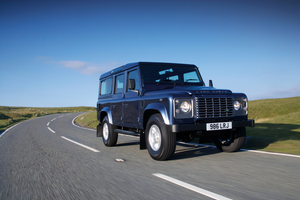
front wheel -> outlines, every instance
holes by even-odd
[[[166,160],[168,159],[174,154],[176,146],[176,134],[168,132],[166,127],[160,114],[155,114],[150,117],[148,122],[147,125],[145,135],[147,148],[150,155],[153,159],[158,160]]]
[[[107,116],[105,116],[102,122],[102,135],[103,143],[107,146],[115,146],[117,142],[118,137],[118,133],[114,132],[114,126],[110,124],[109,123]]]
[[[246,131],[245,127],[241,127],[243,128],[237,128],[236,130],[225,133],[214,137],[213,139],[216,146],[220,151],[225,152],[235,152],[241,149],[245,141],[246,135]]]

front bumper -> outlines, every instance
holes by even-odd
[[[206,131],[206,123],[203,123],[199,124],[182,124],[168,125],[168,128],[169,132],[177,133],[181,132],[198,131]],[[246,127],[246,126],[250,127],[254,127],[255,125],[255,123],[253,119],[250,119],[246,121],[233,121],[232,124],[232,128]]]

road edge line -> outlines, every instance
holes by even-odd
[[[24,122],[20,122],[6,129],[0,136],[0,138],[11,129]]]
[[[95,129],[88,128],[76,125],[75,122],[76,119],[80,116],[86,113],[81,113],[82,114],[78,115],[74,118],[73,117],[72,124],[72,125],[78,128],[86,130],[95,131]],[[89,112],[85,112],[87,113]]]

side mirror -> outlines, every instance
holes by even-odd
[[[129,79],[128,82],[128,89],[130,90],[134,90],[135,88],[135,79]]]
[[[209,87],[213,87],[213,83],[212,80],[209,80]]]

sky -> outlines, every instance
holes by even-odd
[[[249,100],[292,97],[300,95],[300,1],[282,0],[228,0],[224,1],[206,0],[127,0],[71,1],[62,0],[26,1],[0,0],[0,106],[52,107],[87,106],[96,107],[99,87],[99,78],[102,73],[125,64],[140,61],[196,64],[207,86],[209,79],[213,80],[214,86],[219,89],[229,89],[235,92],[241,92],[247,95]]]

